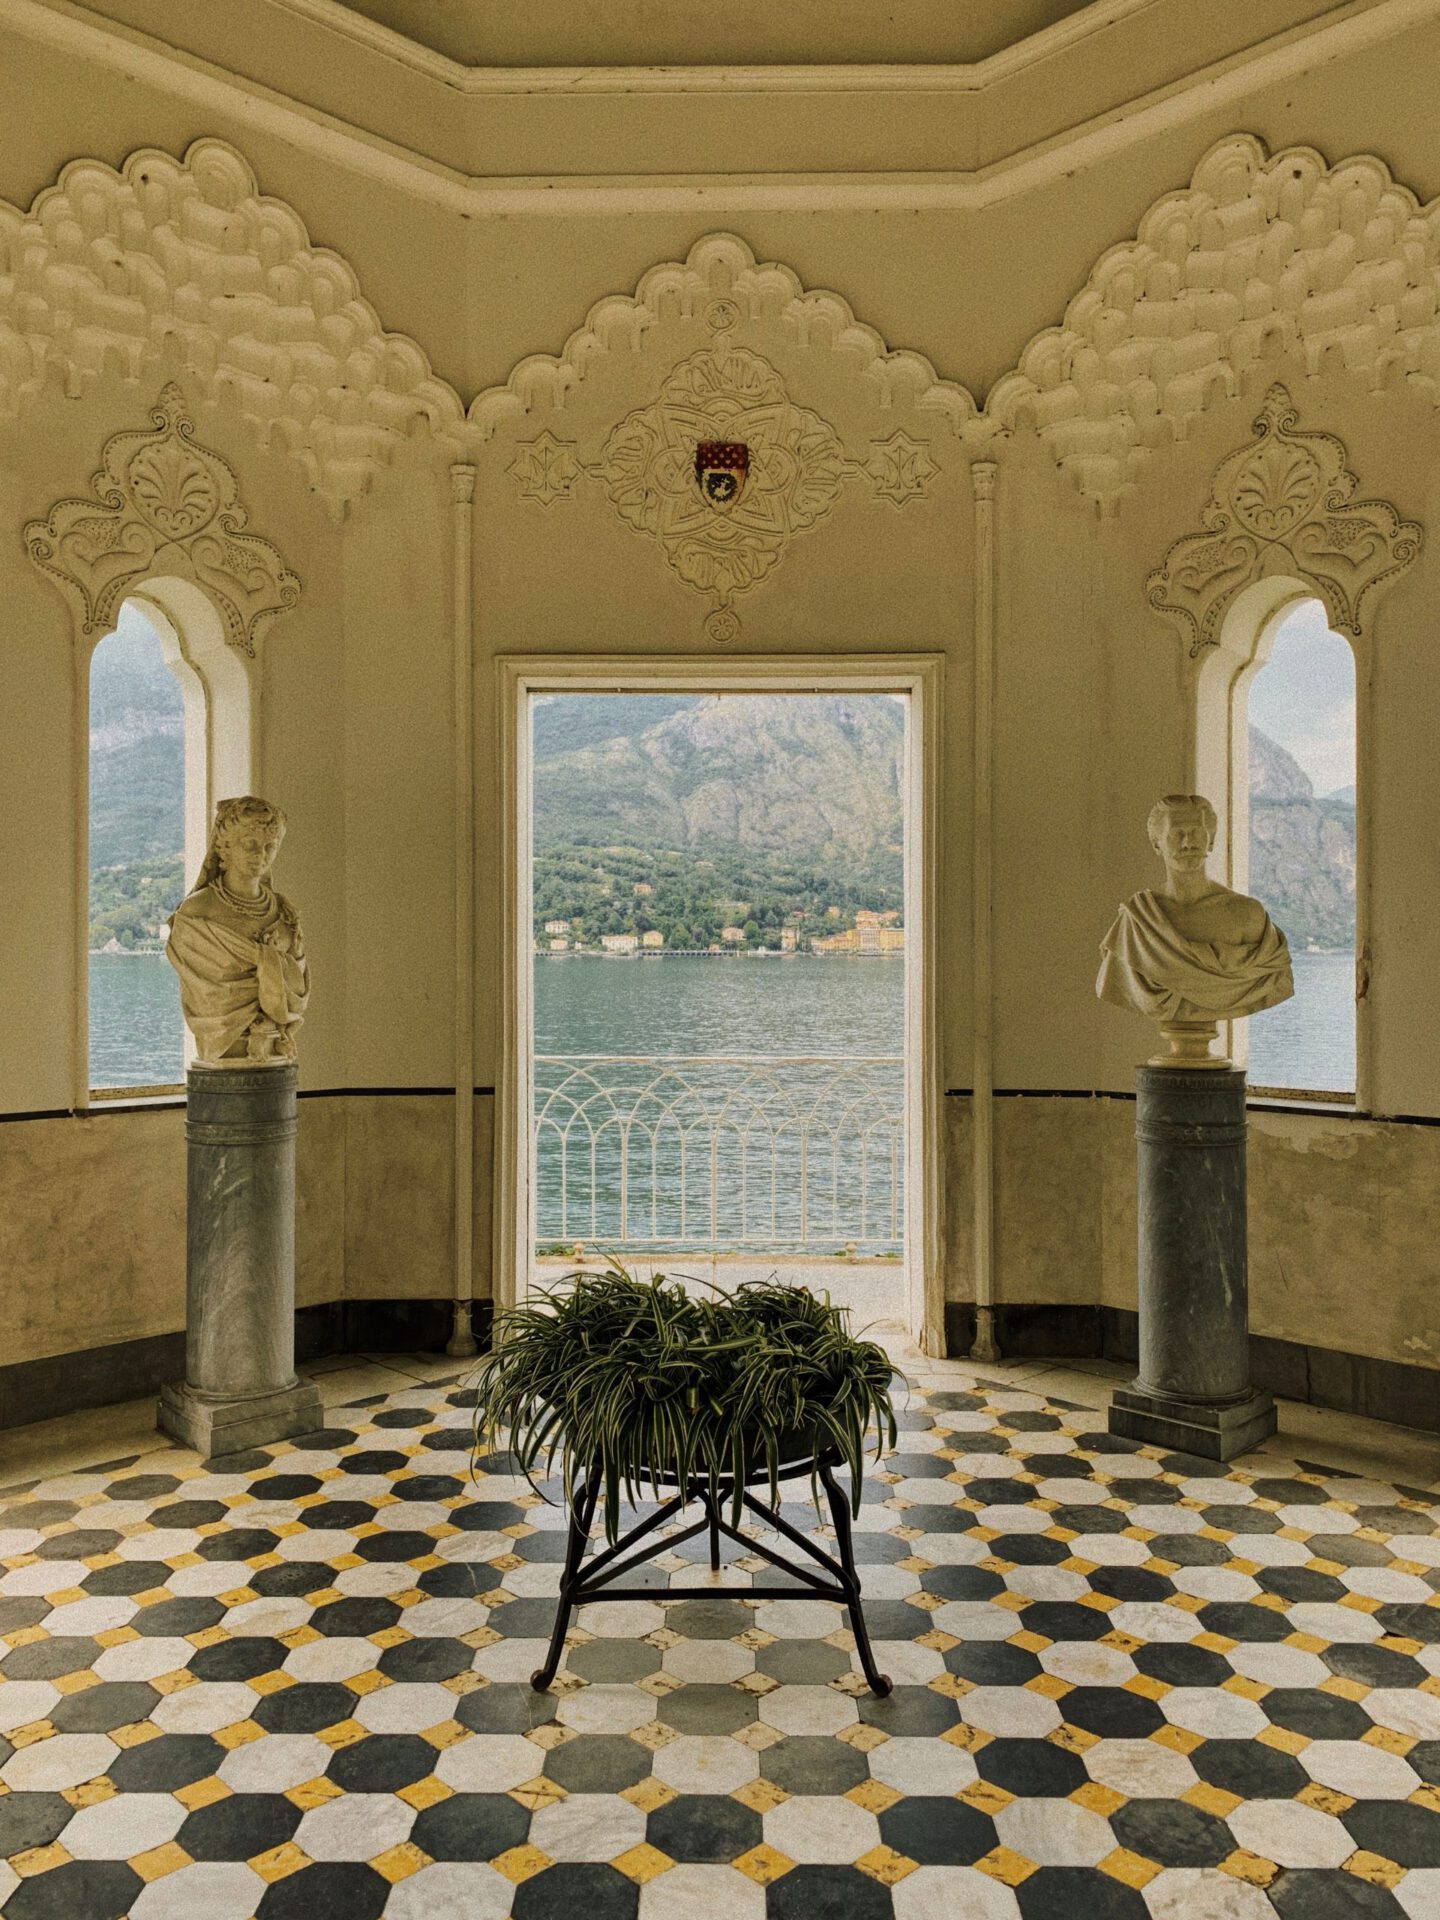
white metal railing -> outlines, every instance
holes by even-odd
[[[904,1073],[902,1056],[534,1056],[533,1136],[538,1248],[584,1243],[601,1249],[697,1252],[735,1250],[899,1253],[904,1246]]]

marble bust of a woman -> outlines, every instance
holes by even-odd
[[[1202,795],[1172,793],[1155,804],[1147,823],[1150,842],[1166,866],[1163,886],[1137,893],[1121,906],[1103,942],[1096,992],[1104,1000],[1157,1018],[1171,1051],[1150,1061],[1152,1065],[1225,1067],[1229,1062],[1210,1054],[1219,1021],[1247,1016],[1289,999],[1294,992],[1289,945],[1261,902],[1211,879],[1205,869],[1218,825],[1214,809]]]
[[[166,953],[179,976],[184,1017],[196,1043],[198,1063],[212,1067],[248,1067],[286,1064],[296,1059],[295,1034],[303,1019],[311,985],[299,923],[293,904],[270,886],[269,875],[285,831],[285,816],[273,804],[252,795],[219,802],[205,860],[195,885],[173,914]]]

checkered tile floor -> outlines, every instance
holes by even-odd
[[[838,1609],[818,1602],[664,1601],[665,1580],[697,1569],[672,1552],[653,1569],[656,1596],[583,1613],[553,1696],[528,1691],[552,1616],[563,1519],[493,1458],[478,1485],[467,1480],[468,1395],[444,1384],[332,1413],[334,1426],[299,1443],[209,1465],[174,1449],[4,1495],[0,1541],[0,1895],[6,1920],[562,1920],[1269,1920],[1436,1920],[1440,1902],[1440,1496],[1259,1456],[1235,1472],[1109,1438],[1100,1414],[966,1381],[909,1398],[899,1454],[871,1484],[858,1538],[872,1632],[897,1688],[878,1702],[856,1680]]]

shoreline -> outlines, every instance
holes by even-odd
[[[758,957],[780,960],[816,959],[833,960],[864,959],[901,959],[905,957],[903,948],[873,953],[817,954],[809,950],[795,951],[738,948],[720,949],[657,949],[609,952],[592,949],[569,949],[560,953],[536,948],[533,958],[548,960],[586,959],[623,960],[656,960],[672,958],[739,959]]]

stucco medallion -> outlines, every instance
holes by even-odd
[[[726,609],[735,596],[767,577],[793,538],[826,518],[839,496],[845,479],[846,457],[833,429],[815,413],[792,402],[776,368],[756,353],[722,343],[689,356],[669,373],[654,401],[623,419],[609,435],[596,469],[615,511],[629,526],[653,539],[679,578]],[[735,454],[729,467],[704,467],[699,454],[704,447],[744,449],[743,473]],[[708,476],[730,476],[727,490],[705,484]]]

